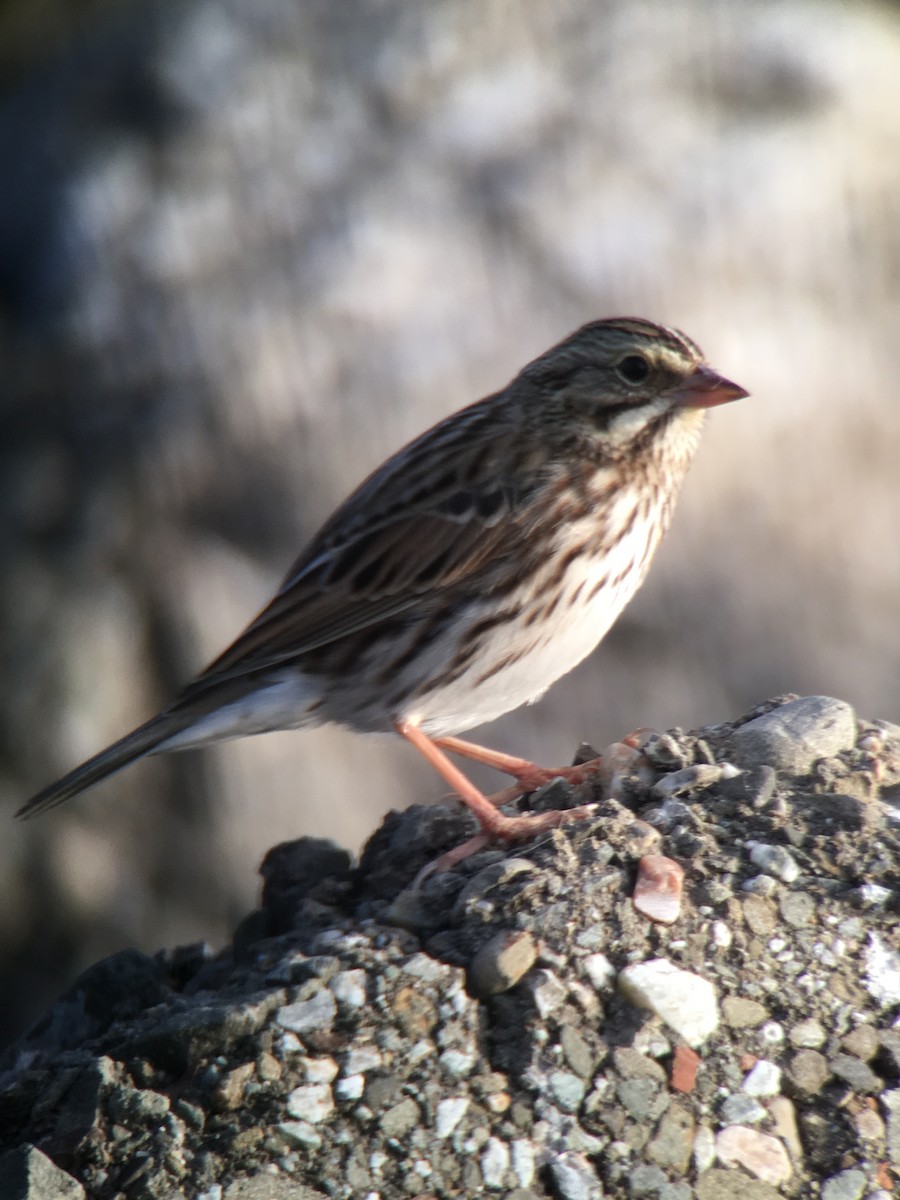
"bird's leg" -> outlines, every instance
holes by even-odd
[[[450,863],[457,862],[485,844],[486,838],[497,838],[508,841],[524,840],[536,834],[555,828],[564,823],[585,818],[593,814],[596,806],[592,804],[582,805],[575,808],[509,817],[501,813],[459,769],[447,756],[439,745],[416,726],[407,722],[401,722],[396,725],[397,731],[420,752],[454,790],[478,820],[482,832],[475,840],[480,844],[459,855],[457,850],[450,853],[455,856]]]
[[[543,768],[528,760],[497,751],[454,737],[446,737],[433,740],[433,744],[442,749],[495,769],[516,779],[519,792],[531,792],[556,778],[561,778],[577,786],[602,769],[602,757],[597,757],[577,766],[554,768]],[[513,789],[506,789],[498,795],[506,797],[498,802],[504,803]]]

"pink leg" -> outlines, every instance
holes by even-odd
[[[490,767],[509,775],[516,779],[522,791],[530,792],[556,778],[562,778],[575,785],[579,785],[602,768],[602,761],[599,757],[580,765],[558,768],[543,768],[528,760],[500,752],[454,737],[434,739],[434,744],[442,749]]]
[[[566,810],[558,810],[512,817],[504,816],[447,757],[439,745],[415,726],[408,723],[397,723],[397,731],[418,750],[460,797],[477,819],[482,830],[476,842],[485,836],[510,841],[524,840],[534,835],[592,815],[597,806],[590,804]]]

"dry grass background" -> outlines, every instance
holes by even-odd
[[[234,636],[271,593],[305,538],[371,467],[442,415],[503,384],[522,364],[580,323],[600,315],[639,313],[683,327],[753,398],[715,413],[665,547],[641,595],[595,656],[534,708],[507,717],[483,735],[492,745],[563,762],[582,738],[601,746],[635,725],[688,726],[733,715],[781,690],[840,694],[866,715],[900,719],[898,468],[900,461],[900,11],[896,6],[816,0],[626,0],[373,2],[180,0],[151,6],[122,2],[82,6],[79,26],[0,63],[0,378],[0,790],[5,814],[41,785],[149,714]],[[142,765],[53,815],[23,826],[8,820],[0,844],[0,1019],[8,1033],[27,1024],[80,967],[115,948],[222,938],[255,898],[255,866],[270,844],[302,833],[325,834],[357,848],[387,808],[440,796],[442,785],[402,744],[327,730],[276,735]]]

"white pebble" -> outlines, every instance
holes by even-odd
[[[496,1190],[503,1189],[505,1185],[505,1177],[510,1165],[510,1157],[509,1150],[505,1142],[496,1137],[490,1137],[481,1158],[481,1170],[486,1187]]]
[[[777,1065],[767,1060],[760,1059],[744,1079],[742,1086],[742,1090],[749,1095],[757,1097],[767,1097],[776,1095],[780,1091],[781,1081],[781,1070]]]
[[[732,945],[733,939],[732,929],[723,920],[717,920],[712,923],[711,930],[711,939],[714,946],[721,949],[727,949]]]
[[[666,959],[656,959],[626,967],[618,977],[619,990],[629,1002],[654,1012],[692,1047],[696,1048],[714,1032],[719,1023],[715,989],[709,981],[696,974],[682,970]]]
[[[594,953],[587,956],[582,960],[584,968],[590,982],[597,992],[607,991],[612,985],[615,979],[615,969],[607,957],[601,953]]]
[[[465,1097],[453,1097],[442,1100],[438,1103],[435,1116],[435,1132],[437,1137],[441,1139],[449,1137],[456,1129],[469,1107],[470,1101]]]

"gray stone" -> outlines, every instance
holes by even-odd
[[[312,1084],[296,1088],[287,1098],[286,1108],[289,1116],[314,1125],[322,1122],[328,1118],[334,1110],[334,1101],[331,1088],[326,1084]]]
[[[588,1044],[578,1031],[570,1025],[564,1025],[560,1034],[560,1044],[565,1058],[571,1068],[582,1078],[587,1079],[592,1075],[595,1061],[595,1057]]]
[[[887,1118],[887,1150],[892,1164],[896,1167],[900,1167],[900,1089],[893,1089],[882,1093],[879,1099],[886,1112]]]
[[[799,870],[796,861],[786,848],[782,846],[763,843],[749,843],[751,861],[767,874],[785,883],[792,883],[798,878]]]
[[[298,1120],[279,1122],[276,1127],[277,1131],[283,1138],[287,1145],[298,1148],[317,1149],[322,1143],[322,1137],[309,1122]]]
[[[362,1008],[367,1004],[367,979],[366,972],[361,969],[353,969],[337,973],[329,982],[329,988],[342,1008],[350,1010]]]
[[[386,1137],[400,1138],[407,1134],[417,1126],[420,1120],[420,1112],[419,1105],[409,1096],[386,1111],[381,1117],[379,1123],[381,1130]]]
[[[819,1021],[813,1018],[809,1018],[794,1025],[789,1032],[789,1038],[793,1046],[807,1048],[817,1048],[825,1042],[827,1035],[825,1030]]]
[[[745,1124],[754,1125],[760,1123],[767,1115],[767,1111],[756,1099],[749,1095],[740,1093],[736,1093],[725,1098],[721,1106],[720,1115],[723,1124]]]
[[[81,1184],[34,1146],[24,1145],[0,1156],[0,1195],[5,1200],[83,1200],[85,1192]]]
[[[790,1076],[797,1088],[809,1095],[815,1095],[821,1088],[830,1075],[828,1063],[824,1056],[816,1050],[810,1049],[805,1049],[798,1052],[791,1061]]]
[[[833,1074],[841,1079],[858,1092],[877,1093],[883,1089],[883,1082],[868,1065],[854,1056],[842,1053],[836,1055],[828,1061]]]
[[[564,1112],[571,1113],[577,1112],[585,1095],[586,1088],[584,1080],[571,1072],[557,1071],[551,1071],[548,1080],[548,1085],[551,1098]]]
[[[573,1152],[564,1152],[550,1159],[549,1169],[560,1200],[602,1200],[603,1190],[595,1172],[588,1160],[581,1155]]]
[[[504,930],[491,937],[474,956],[470,964],[468,974],[470,992],[475,996],[484,997],[503,993],[516,985],[532,967],[537,957],[537,946],[532,933],[520,930]]]
[[[276,1020],[279,1025],[297,1034],[330,1028],[337,1014],[337,1004],[331,991],[323,988],[309,999],[281,1007],[276,1014]]]
[[[732,733],[730,749],[731,755],[740,766],[751,767],[764,762],[780,771],[794,775],[806,775],[818,759],[832,757],[853,746],[856,738],[856,718],[852,707],[845,702],[826,696],[808,696],[788,703],[741,726]]]
[[[858,1200],[862,1195],[866,1185],[866,1176],[863,1171],[856,1169],[847,1169],[825,1180],[822,1189],[822,1200]]]
[[[779,899],[779,908],[783,921],[792,928],[801,929],[813,923],[815,916],[815,903],[811,896],[803,892],[783,892]]]
[[[630,1173],[628,1179],[629,1194],[635,1197],[658,1196],[661,1190],[667,1182],[667,1177],[658,1166],[642,1164],[634,1167]]]
[[[642,1078],[622,1080],[617,1086],[616,1093],[619,1101],[630,1115],[635,1119],[640,1121],[645,1119],[649,1108],[658,1095],[660,1090],[658,1085],[652,1079]]]
[[[168,1096],[150,1090],[138,1089],[125,1086],[117,1086],[110,1095],[108,1105],[109,1112],[114,1121],[128,1128],[136,1126],[157,1124],[165,1118],[171,1108]]]

